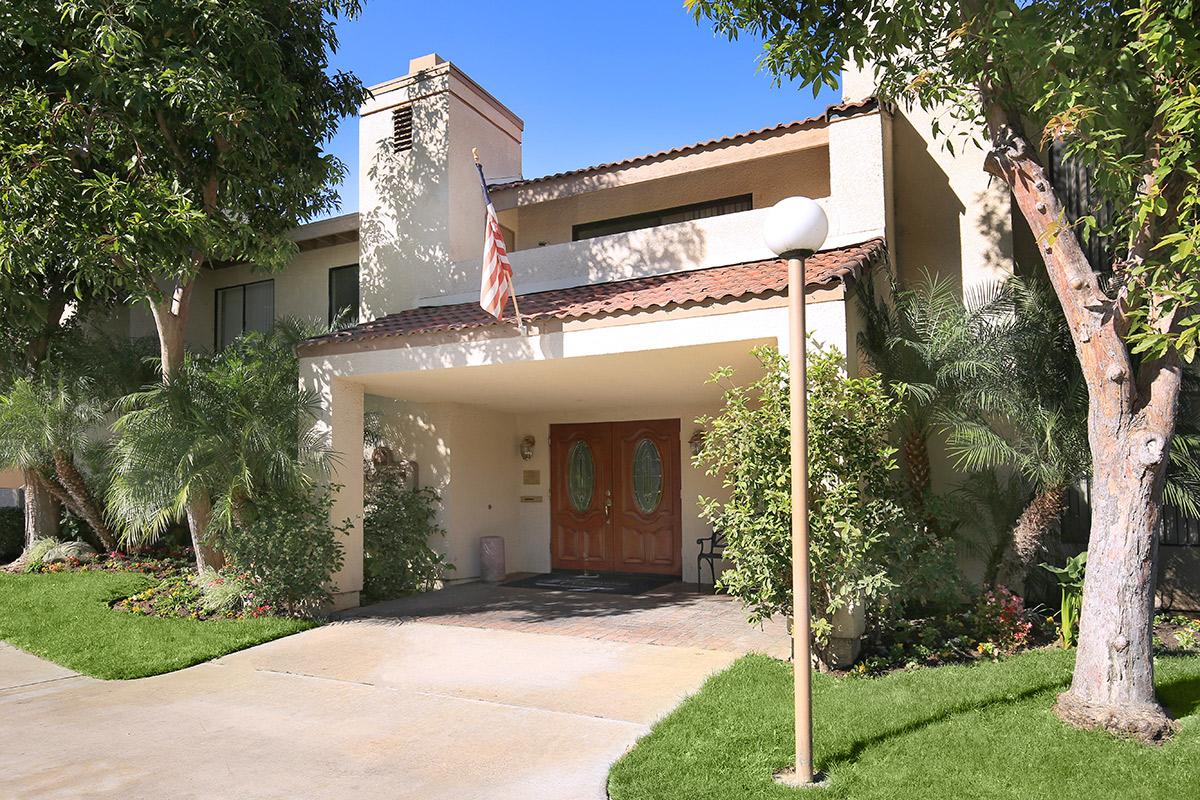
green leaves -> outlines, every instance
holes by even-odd
[[[155,539],[172,522],[180,518],[189,499],[203,494],[212,498],[217,533],[229,533],[241,515],[243,521],[253,517],[255,504],[283,493],[298,497],[308,491],[327,468],[331,456],[310,428],[319,404],[313,393],[299,389],[294,345],[309,332],[296,321],[281,320],[270,334],[248,333],[217,355],[190,355],[180,375],[169,383],[149,386],[121,401],[122,417],[115,423],[113,478],[108,500],[127,541],[139,543]]]
[[[890,443],[890,431],[901,410],[899,402],[886,391],[878,377],[850,378],[844,374],[842,354],[818,347],[810,355],[808,374],[809,412],[810,548],[816,618],[827,618],[845,607],[865,602],[876,611],[905,597],[913,554],[923,547],[920,524],[908,517],[894,482],[896,449]],[[753,351],[764,372],[748,385],[733,384],[730,370],[720,370],[716,378],[727,387],[721,413],[697,421],[706,428],[703,448],[694,461],[711,475],[720,476],[728,500],[702,499],[702,512],[712,525],[728,537],[726,556],[733,564],[721,577],[722,586],[746,605],[753,621],[791,612],[790,438],[787,361],[775,349],[763,347]]]
[[[329,0],[270,2],[240,0],[31,0],[0,9],[0,182],[0,272],[16,276],[45,273],[64,264],[74,286],[104,287],[137,297],[153,296],[159,281],[188,281],[207,259],[253,262],[266,269],[282,268],[294,251],[284,234],[296,225],[336,206],[343,164],[320,153],[320,145],[333,134],[341,117],[355,113],[365,94],[358,80],[343,73],[327,74],[329,54],[337,45],[332,19],[358,13],[358,3]]]
[[[831,85],[847,65],[872,70],[884,100],[911,102],[983,131],[984,95],[1017,122],[1015,133],[1030,142],[1060,142],[1066,155],[1088,166],[1094,208],[1084,208],[1078,227],[1063,227],[1056,235],[1107,235],[1132,256],[1126,272],[1117,276],[1128,296],[1129,339],[1136,353],[1152,359],[1175,353],[1188,363],[1196,358],[1200,322],[1191,310],[1200,307],[1200,63],[1200,31],[1195,0],[1075,0],[1071,2],[983,0],[966,4],[937,0],[873,0],[798,2],[767,0],[690,0],[686,5],[697,19],[708,18],[718,33],[733,37],[742,30],[765,39],[760,65],[781,80],[794,81],[801,87]],[[933,133],[950,148],[950,125],[935,125]],[[1097,211],[1110,205],[1112,222],[1098,230]]]

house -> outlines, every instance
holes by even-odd
[[[721,391],[705,379],[721,365],[750,374],[753,345],[787,346],[786,267],[760,240],[765,209],[789,195],[818,198],[832,222],[826,248],[808,261],[809,331],[850,356],[848,368],[855,371],[859,317],[849,288],[890,260],[904,275],[928,264],[959,274],[966,283],[1011,271],[1015,247],[1008,194],[990,186],[979,153],[953,155],[930,141],[928,117],[896,115],[874,101],[864,79],[848,75],[843,101],[816,117],[547,176],[522,176],[522,119],[453,65],[433,54],[413,60],[407,75],[372,88],[374,97],[360,110],[360,214],[309,225],[296,233],[302,252],[290,270],[270,278],[236,267],[212,275],[212,314],[195,314],[198,341],[213,344],[283,312],[329,317],[343,306],[358,312],[351,327],[301,346],[301,380],[323,398],[322,430],[338,453],[361,450],[364,412],[376,413],[388,428],[391,450],[416,464],[420,482],[441,492],[447,554],[459,579],[478,577],[480,536],[504,536],[509,571],[564,569],[662,573],[696,579],[697,539],[710,535],[695,499],[720,487],[691,464],[697,417],[717,409]],[[526,335],[512,321],[494,322],[478,306],[484,210],[472,149],[478,147],[510,252]],[[347,459],[333,479],[343,486],[332,514],[338,520],[361,516],[363,486],[356,459]],[[357,604],[362,579],[361,534],[355,531],[337,584],[342,606]]]
[[[903,279],[928,265],[968,283],[1007,275],[1022,255],[1037,259],[1032,240],[1015,223],[1009,194],[989,182],[977,149],[949,151],[933,140],[930,115],[881,107],[866,75],[846,74],[842,102],[813,117],[548,176],[522,175],[522,119],[455,66],[433,54],[412,60],[406,75],[376,86],[360,113],[360,212],[305,225],[292,234],[300,251],[287,270],[270,276],[241,264],[207,270],[194,293],[187,335],[191,347],[220,348],[245,330],[264,329],[283,314],[345,322],[343,330],[301,346],[301,380],[322,398],[321,432],[343,457],[332,479],[341,486],[332,515],[356,521],[337,585],[339,606],[356,606],[362,583],[362,452],[364,413],[378,414],[396,455],[415,464],[417,480],[441,493],[446,554],[460,580],[479,576],[479,537],[504,536],[509,571],[564,569],[661,573],[696,580],[697,539],[710,535],[695,498],[719,492],[719,483],[691,465],[693,446],[703,434],[694,420],[717,409],[721,390],[705,380],[722,365],[751,375],[753,345],[787,346],[786,267],[761,241],[761,224],[769,206],[796,193],[813,197],[826,209],[831,226],[825,249],[807,261],[808,332],[848,355],[848,371],[858,370],[856,336],[862,325],[851,287],[891,263]],[[478,147],[506,239],[527,330],[488,318],[478,305],[483,242],[483,201],[472,153]],[[139,308],[128,314],[130,336],[154,335],[150,316]]]

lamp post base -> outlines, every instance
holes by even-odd
[[[828,785],[828,777],[822,772],[815,773],[811,782],[805,782],[798,779],[794,768],[777,771],[774,775],[774,781],[778,784],[793,788],[813,789],[814,788],[826,788]]]

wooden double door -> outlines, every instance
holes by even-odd
[[[682,575],[680,471],[680,420],[661,420],[551,425],[551,568],[599,571]]]

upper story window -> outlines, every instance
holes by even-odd
[[[263,281],[216,289],[215,306],[216,321],[215,328],[215,343],[218,350],[224,349],[245,331],[269,332],[274,322],[274,281],[269,279]]]
[[[351,327],[358,324],[360,296],[359,264],[329,269],[329,322],[332,326],[336,322],[339,328]]]
[[[577,241],[681,222],[752,210],[753,204],[752,195],[747,194],[644,213],[580,224],[573,226],[573,240]]]
[[[411,149],[414,141],[413,124],[413,109],[411,105],[396,108],[393,112],[393,147],[395,152],[403,152]]]

